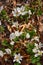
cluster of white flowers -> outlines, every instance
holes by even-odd
[[[11,33],[10,36],[10,40],[11,40],[10,44],[13,45],[14,45],[14,42],[12,41],[15,37],[19,37],[23,32],[15,31],[15,33]],[[29,39],[30,38],[30,34],[28,33],[26,33],[26,38]]]
[[[33,52],[36,54],[34,55],[35,57],[42,56],[43,52],[43,51],[38,48],[40,48],[38,44],[36,42],[35,45],[35,49],[34,47]]]
[[[0,52],[0,57],[2,57],[6,54],[11,54],[11,49],[7,48],[7,50],[6,48],[4,53],[1,49]]]
[[[15,33],[11,33],[10,36],[10,40],[12,40],[17,36],[18,37],[24,32],[15,31]]]
[[[19,53],[14,55],[14,59],[13,62],[16,62],[21,63],[23,56],[19,55],[21,54]]]
[[[0,13],[3,9],[3,6],[4,5],[0,6]]]
[[[14,54],[14,57],[13,62],[16,62],[21,63],[23,56],[20,55],[20,53],[16,54]],[[4,55],[5,54],[11,54],[11,51],[8,47],[6,50],[5,48],[5,53],[4,52],[0,50],[0,57],[3,57]],[[6,57],[5,60],[6,61],[7,61]]]
[[[13,16],[17,16],[24,15],[28,13],[30,16],[32,14],[31,10],[27,11],[25,11],[25,7],[23,6],[19,7],[14,8],[13,12],[12,10]]]

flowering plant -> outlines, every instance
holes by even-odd
[[[27,50],[26,50],[29,55],[30,53],[30,57],[31,63],[38,65],[42,65],[40,63],[40,59],[43,53],[42,49],[41,51],[40,49],[40,45],[36,44],[38,43],[33,44],[35,43],[31,44],[33,43],[28,43],[27,46]]]
[[[16,0],[10,0],[10,1],[9,3],[4,5],[5,4],[1,4],[0,9],[0,64],[3,65],[30,65],[31,63],[37,65],[41,65],[41,64],[40,60],[43,54],[43,49],[42,51],[43,44],[41,42],[40,35],[39,30],[40,32],[39,27],[39,23],[42,21],[40,20],[41,18],[43,22],[43,18],[40,16],[43,15],[42,10],[43,12],[42,4],[40,0],[28,0],[32,2],[28,3],[28,1],[26,0],[25,1],[27,1],[27,3],[23,4],[20,3],[18,7],[18,1],[16,5],[16,1],[15,3]],[[43,29],[43,25],[41,24],[42,25],[42,29]],[[24,1],[24,0],[20,0],[20,1]],[[10,2],[12,1],[14,1],[12,3]],[[43,36],[42,37],[43,39]]]

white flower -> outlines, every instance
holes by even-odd
[[[39,42],[39,48],[43,47],[42,46],[41,42]]]
[[[20,32],[19,31],[15,31],[15,36],[19,36],[18,37],[20,36]]]
[[[1,19],[0,21],[0,26],[1,24]]]
[[[38,30],[34,29],[35,32]]]
[[[35,46],[38,50],[39,47],[40,46],[36,43],[35,42]]]
[[[39,38],[40,37],[36,36],[32,39],[31,40],[31,41],[35,40],[35,41],[39,42]]]
[[[39,48],[43,47],[43,43],[39,42]]]
[[[36,53],[38,52],[39,46],[36,42],[35,44],[35,48],[34,46],[33,52]]]
[[[25,7],[23,6],[20,7],[14,8],[13,12],[12,10],[13,16],[17,16],[24,15],[29,12],[27,11],[25,11]]]
[[[33,18],[32,21],[33,24],[35,22]]]
[[[17,7],[17,12],[20,13],[21,12],[21,8],[19,7]]]
[[[21,11],[24,11],[25,9],[25,7],[23,6],[21,6]]]
[[[12,12],[13,16],[19,16],[21,11],[21,10],[18,6],[16,9],[15,7],[13,11]]]
[[[31,50],[35,53],[39,52],[38,51],[37,48],[33,48],[35,49]]]
[[[36,42],[35,44],[36,48],[38,45]]]
[[[28,32],[26,35],[27,40],[29,37],[30,39],[30,34]]]
[[[20,32],[20,36],[22,33],[24,32]]]
[[[15,31],[15,33],[11,33],[10,36],[10,40],[13,40],[16,36],[19,37],[22,33],[23,32]]]
[[[14,12],[16,13],[17,12],[17,8],[14,8]]]
[[[13,62],[16,62],[21,63],[23,56],[20,55],[20,52],[19,54],[15,54]]]
[[[35,40],[39,42],[39,37],[37,36],[33,38],[35,39]]]
[[[12,41],[10,43],[11,45],[15,45],[13,44],[16,42]]]
[[[38,51],[35,55],[35,57],[42,56],[43,52],[42,50],[38,50]]]
[[[40,55],[36,54],[33,56],[37,57]]]
[[[11,33],[10,36],[10,40],[13,40],[15,37],[15,33]]]
[[[30,18],[30,14],[29,17],[27,18]]]
[[[3,57],[4,54],[3,51],[0,50],[0,57]]]
[[[16,12],[12,11],[13,16],[17,16]]]
[[[3,9],[3,6],[0,6],[0,13]]]
[[[18,20],[17,22],[13,22],[12,28],[13,27],[18,27],[19,23],[18,25]]]
[[[11,54],[11,50],[8,48],[6,49],[5,50],[7,54]]]
[[[23,12],[24,12],[25,8],[24,6],[20,6],[22,7],[17,7],[17,11],[18,13]]]
[[[38,50],[38,55],[41,55],[42,57],[43,51],[42,50]]]
[[[24,15],[28,13],[29,12],[25,11],[20,14],[23,15]]]
[[[33,14],[32,13],[31,10],[28,11],[29,15]]]

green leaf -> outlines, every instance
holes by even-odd
[[[20,19],[22,20],[23,18],[24,17],[20,15],[19,18]]]
[[[36,36],[36,32],[33,30],[31,30],[31,31],[26,28],[25,28],[24,32],[29,33],[30,34],[30,38],[32,38],[35,34]]]
[[[1,33],[4,32],[4,27],[2,26],[0,26],[0,31]]]
[[[6,11],[4,10],[2,10],[1,13],[2,15],[6,15]]]
[[[7,40],[5,40],[7,39],[3,40],[2,45],[7,46],[8,44]]]
[[[27,48],[29,48],[33,49],[35,47],[34,44],[30,43],[28,43],[27,46]]]
[[[20,35],[20,37],[23,41],[26,37],[26,33],[24,33]]]
[[[39,63],[38,61],[37,65],[41,65],[40,61]]]
[[[19,37],[15,37],[17,38],[14,38],[14,42],[15,42],[19,41]]]
[[[43,6],[42,5],[42,1],[41,0],[37,0],[38,2],[39,7]]]
[[[34,54],[32,50],[34,48],[34,44],[30,43],[28,43],[26,47],[27,49],[26,48],[27,53],[31,54],[29,55],[33,54],[32,55]]]
[[[35,58],[37,58],[37,61],[40,61],[40,57],[39,56]]]
[[[32,62],[34,65],[36,63],[36,59],[33,59]]]
[[[37,9],[37,13],[39,16],[42,15],[42,12],[40,8],[38,11]]]
[[[28,11],[29,10],[29,6],[27,5],[25,5],[25,11]]]
[[[31,31],[29,31],[30,37],[31,38],[35,35],[36,35],[35,31],[33,30]]]
[[[6,11],[4,10],[2,10],[1,13],[1,18],[9,22],[11,22],[9,16],[8,16]]]
[[[31,48],[29,48],[28,50],[27,48],[27,53],[29,53],[31,55],[33,53]]]
[[[31,62],[34,64],[38,62],[40,62],[40,57],[37,57],[31,56]]]
[[[5,48],[3,47],[1,48],[0,49],[1,50],[4,52],[5,52]]]
[[[16,48],[16,49],[12,51],[12,56],[14,56],[14,54],[18,53],[20,49],[18,48]]]
[[[36,10],[34,8],[30,8],[30,9],[32,13]]]
[[[16,62],[16,63],[13,64],[15,65],[20,65],[20,64]]]

